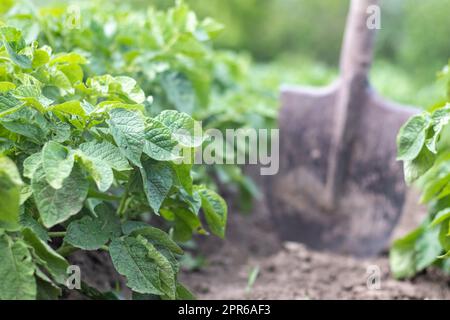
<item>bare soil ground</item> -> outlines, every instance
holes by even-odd
[[[230,214],[227,240],[205,241],[206,246],[201,247],[201,251],[208,257],[208,266],[196,272],[183,272],[182,281],[201,299],[450,299],[450,277],[437,269],[428,270],[412,279],[404,281],[394,280],[390,274],[387,253],[372,259],[357,259],[332,253],[311,251],[299,243],[281,243],[272,230],[270,217],[263,204],[259,204],[254,213],[248,217],[233,212]],[[380,289],[369,289],[367,283],[369,275],[368,269],[374,266],[380,269]],[[256,267],[260,268],[259,274],[251,290],[246,289],[250,271]]]
[[[221,240],[211,236],[206,239],[199,238],[197,242],[200,246],[197,254],[205,255],[208,262],[206,267],[194,272],[183,271],[180,280],[192,290],[199,299],[450,299],[450,276],[437,269],[428,270],[412,279],[401,281],[394,280],[390,273],[387,252],[379,257],[368,259],[361,259],[324,252],[315,252],[298,243],[282,243],[273,230],[272,221],[265,205],[261,202],[256,205],[253,214],[243,215],[232,209],[230,213],[226,240]],[[71,256],[71,262],[80,266],[83,271],[83,279],[93,286],[103,291],[111,290],[119,285],[123,290],[122,294],[126,298],[130,298],[131,294],[125,285],[126,280],[117,274],[112,265],[108,254],[104,252],[85,253],[79,252]],[[367,283],[369,275],[367,270],[372,265],[380,269],[380,289],[369,289]],[[395,233],[396,237],[405,233],[420,222],[420,217],[406,217]],[[247,290],[249,272],[259,267],[259,274],[251,290]],[[410,212],[416,211],[415,200],[406,205],[405,211]],[[64,298],[69,299],[84,298],[72,291]]]

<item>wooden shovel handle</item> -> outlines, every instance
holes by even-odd
[[[369,28],[367,21],[369,17],[368,7],[378,4],[378,0],[352,0],[346,26],[340,62],[341,72],[338,91],[336,100],[332,139],[329,153],[325,192],[323,205],[325,210],[332,211],[336,206],[345,186],[346,174],[351,153],[352,142],[357,132],[362,107],[367,97],[368,75],[372,60],[375,28]]]
[[[358,74],[367,76],[369,72],[372,60],[373,52],[373,45],[376,31],[375,28],[369,28],[368,22],[370,10],[374,6],[378,6],[379,0],[352,0],[347,18],[346,26],[341,53],[340,62],[341,76],[346,78]]]

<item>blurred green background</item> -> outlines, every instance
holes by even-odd
[[[331,81],[338,73],[339,54],[346,16],[349,4],[349,0],[184,0],[202,17],[211,16],[226,26],[216,42],[216,46],[242,52],[248,52],[256,63],[254,74],[268,86],[277,86],[281,83],[290,82],[313,85],[320,85]],[[435,82],[437,72],[447,63],[450,56],[450,0],[381,0],[381,28],[378,32],[374,64],[371,75],[373,85],[384,95],[400,102],[426,107],[439,100],[444,92]],[[128,0],[127,3],[138,9],[150,5],[165,8],[172,6],[175,0]],[[122,0],[111,0],[122,4]]]

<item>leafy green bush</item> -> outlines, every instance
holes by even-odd
[[[188,113],[202,122],[205,129],[212,128],[218,129],[248,127],[266,127],[275,121],[273,108],[260,97],[258,90],[249,87],[248,74],[249,62],[248,58],[227,51],[213,50],[212,41],[222,29],[222,25],[209,18],[199,20],[186,4],[181,1],[166,11],[158,11],[153,8],[132,10],[126,5],[115,5],[108,1],[99,0],[80,3],[80,18],[78,19],[67,5],[33,8],[27,3],[19,2],[4,16],[8,23],[26,30],[26,38],[30,41],[37,40],[42,44],[47,44],[59,51],[76,52],[90,60],[82,67],[87,76],[105,73],[116,75],[126,75],[135,79],[146,95],[154,97],[151,106],[146,103],[146,110],[151,114],[156,114],[163,110],[172,109]],[[218,166],[195,168],[197,179],[213,188],[217,179],[226,182],[226,186],[244,197],[246,204],[256,193],[256,188],[250,179],[243,175],[239,166]]]
[[[431,109],[413,117],[400,129],[397,141],[398,147],[398,160],[403,160],[406,183],[410,184],[416,182],[422,190],[422,196],[421,201],[429,205],[429,213],[424,222],[414,231],[394,243],[390,253],[391,269],[397,278],[410,277],[434,263],[449,271],[450,265],[448,258],[450,254],[450,234],[449,230],[450,220],[450,104],[450,79],[449,66],[446,66],[440,75],[441,81],[446,85],[447,97]]]
[[[87,77],[82,70],[88,62],[84,56],[74,52],[54,53],[49,46],[38,46],[37,42],[31,42],[29,46],[18,29],[3,25],[0,29],[1,46],[0,51],[0,275],[0,299],[57,298],[65,282],[68,263],[65,256],[75,250],[107,250],[118,272],[126,277],[128,286],[137,293],[157,295],[169,299],[190,297],[189,292],[176,280],[179,269],[178,258],[183,252],[175,241],[187,241],[194,233],[207,234],[199,215],[201,209],[211,232],[220,237],[224,237],[227,209],[225,201],[213,191],[193,183],[190,164],[178,162],[182,151],[193,151],[204,139],[193,132],[195,122],[188,114],[173,110],[166,110],[153,117],[147,111],[151,101],[134,79],[126,76],[96,75],[91,71]],[[154,219],[166,219],[172,226],[170,234],[147,223],[142,218],[149,215]],[[179,129],[184,129],[185,135],[176,134]]]

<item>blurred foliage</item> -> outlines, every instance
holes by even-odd
[[[24,30],[28,41],[38,40],[42,44],[47,44],[59,51],[75,51],[86,57],[90,63],[83,66],[86,75],[108,72],[114,75],[125,75],[135,78],[147,96],[152,96],[152,101],[146,105],[147,111],[153,115],[167,109],[175,109],[181,112],[185,112],[202,121],[204,129],[213,128],[221,130],[236,128],[267,128],[275,125],[277,100],[273,90],[261,91],[257,83],[253,83],[250,71],[251,60],[247,55],[234,53],[228,50],[215,50],[211,43],[223,29],[223,25],[209,18],[199,19],[182,0],[165,11],[160,11],[150,6],[138,11],[136,7],[131,8],[125,3],[120,5],[104,0],[76,2],[80,11],[78,22],[69,5],[59,1],[37,7],[33,7],[25,0],[19,1],[6,17],[9,23]],[[241,167],[229,165],[217,165],[197,168],[197,180],[212,187],[218,182],[239,195],[246,210],[251,198],[258,195],[256,187],[250,179],[241,173]]]
[[[449,230],[450,220],[450,74],[448,64],[439,74],[439,80],[443,85],[444,96],[440,102],[434,105],[432,109],[413,116],[405,123],[399,131],[397,142],[398,151],[397,160],[403,161],[405,179],[408,184],[416,183],[422,193],[421,202],[428,205],[428,214],[420,226],[408,234],[393,243],[390,253],[390,264],[393,275],[398,278],[412,277],[431,265],[435,264],[447,271],[449,270],[449,261],[443,258],[450,258],[450,234]]]
[[[215,46],[241,51],[247,51],[257,62],[272,63],[272,73],[288,72],[289,76],[273,84],[272,90],[277,88],[281,82],[289,82],[290,78],[302,77],[302,83],[314,85],[316,81],[303,75],[292,76],[295,72],[309,74],[318,67],[313,64],[330,68],[329,72],[334,72],[338,65],[340,48],[349,0],[343,0],[200,0],[185,0],[200,17],[211,16],[225,25],[226,31],[221,33],[215,41]],[[415,105],[426,106],[439,92],[432,83],[440,67],[446,63],[450,54],[450,42],[448,38],[450,1],[446,0],[381,0],[382,12],[382,28],[378,31],[375,59],[375,66],[371,76],[375,86],[382,94],[401,102]],[[130,0],[126,2],[138,9],[151,4],[161,8],[169,8],[176,0]],[[297,56],[290,62],[290,68],[286,68],[286,56]],[[61,0],[39,0],[45,2],[61,2]],[[110,0],[118,4],[124,2],[119,0]],[[307,65],[302,62],[308,60],[312,65]],[[299,65],[291,64],[298,61]]]

